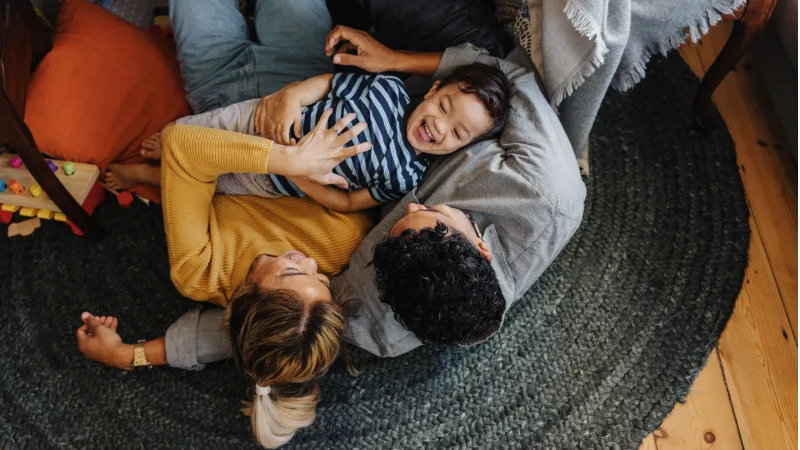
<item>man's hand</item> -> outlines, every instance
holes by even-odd
[[[96,317],[85,311],[81,316],[83,324],[76,332],[78,347],[85,357],[115,368],[130,370],[133,359],[133,346],[123,343],[116,331],[118,320],[113,317]]]
[[[293,125],[295,136],[301,137],[301,114],[303,106],[297,96],[293,94],[292,87],[300,83],[295,82],[270,95],[263,97],[255,111],[254,120],[256,134],[264,138],[270,139],[282,145],[295,145],[297,141],[289,136]]]
[[[392,70],[397,70],[398,60],[402,57],[401,53],[392,50],[383,45],[366,32],[339,25],[332,30],[326,38],[326,55],[333,56],[334,64],[350,66],[355,66],[372,73],[380,73]],[[340,42],[344,43],[334,55],[334,49]]]

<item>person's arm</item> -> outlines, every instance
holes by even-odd
[[[443,55],[441,52],[423,53],[397,51],[387,48],[366,32],[340,25],[334,28],[326,38],[326,54],[333,57],[334,64],[350,66],[356,66],[371,73],[380,73],[389,71],[402,72],[428,77],[432,77],[436,70]],[[342,44],[335,55],[336,46]],[[356,52],[353,55],[347,52]]]
[[[292,178],[291,181],[304,193],[317,202],[329,209],[342,213],[348,213],[366,210],[380,205],[380,203],[373,198],[368,189],[358,189],[350,192],[341,190],[330,186],[321,185],[317,183],[300,178]]]
[[[249,134],[254,134],[254,125],[253,118],[255,109],[259,105],[260,99],[253,99],[230,105],[200,114],[184,117],[177,120],[176,123],[180,124],[201,126]]]
[[[331,81],[333,78],[333,74],[323,74],[305,80],[294,85],[288,90],[300,104],[301,107],[305,107],[321,101],[328,95],[331,90]]]
[[[125,344],[115,330],[100,323],[97,317],[85,311],[81,317],[83,324],[76,332],[76,336],[79,350],[88,358],[102,363],[109,366],[125,370],[133,370],[132,364],[134,359],[134,344]],[[144,344],[144,350],[147,360],[154,366],[166,365],[165,337],[152,340],[148,341]]]
[[[171,325],[164,336],[148,341],[144,344],[145,357],[152,366],[170,365],[170,367],[188,370],[201,370],[209,363],[230,358],[232,349],[231,341],[224,327],[225,310],[221,308],[213,308],[202,311],[198,307],[182,316]],[[131,371],[135,345],[124,343],[114,329],[99,323],[97,318],[85,312],[82,316],[84,323],[77,331],[78,346],[84,356],[109,366]]]

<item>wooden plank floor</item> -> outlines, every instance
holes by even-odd
[[[797,379],[797,164],[752,63],[746,57],[726,79],[715,94],[714,100],[736,145],[737,159],[751,212],[750,222],[752,231],[748,266],[744,284],[732,316],[718,344],[694,384],[685,404],[677,404],[661,426],[643,440],[640,450],[716,449],[733,450],[778,450],[798,448]],[[721,23],[697,44],[686,44],[679,51],[696,75],[703,76],[726,41],[731,29],[731,23]]]

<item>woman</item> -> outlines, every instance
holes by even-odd
[[[162,131],[162,201],[172,280],[181,293],[190,298],[226,306],[226,331],[234,345],[228,349],[256,391],[245,411],[250,414],[253,431],[261,444],[272,448],[289,440],[298,428],[311,424],[320,392],[314,380],[329,368],[337,356],[344,327],[344,314],[340,305],[333,302],[327,276],[340,273],[372,224],[364,214],[341,214],[330,211],[307,199],[214,196],[216,181],[220,174],[248,172],[310,178],[324,184],[337,183],[331,169],[348,157],[369,150],[368,144],[341,148],[365,128],[361,123],[338,135],[355,117],[345,117],[330,129],[325,129],[330,110],[314,130],[290,148],[264,138],[184,125],[169,126]],[[256,9],[256,28],[261,45],[248,41],[245,23],[232,0],[176,0],[171,3],[171,17],[178,44],[178,54],[189,100],[196,113],[271,93],[291,82],[333,70],[330,60],[324,53],[325,37],[331,26],[324,0],[260,1]],[[166,337],[134,344],[123,343],[116,331],[117,319],[82,314],[83,324],[76,333],[79,348],[87,357],[120,369],[166,364],[182,355],[170,354]]]

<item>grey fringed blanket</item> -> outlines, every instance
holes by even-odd
[[[695,41],[726,14],[731,13],[744,4],[745,0],[497,0],[499,16],[515,21],[514,36],[528,51],[540,44],[542,70],[547,96],[553,106],[558,107],[563,124],[578,157],[584,153],[589,133],[602,100],[609,87],[624,91],[631,88],[644,77],[646,64],[654,53],[665,53],[679,46],[689,38]],[[540,7],[541,42],[530,42],[531,37],[519,23],[530,19],[529,10]]]

